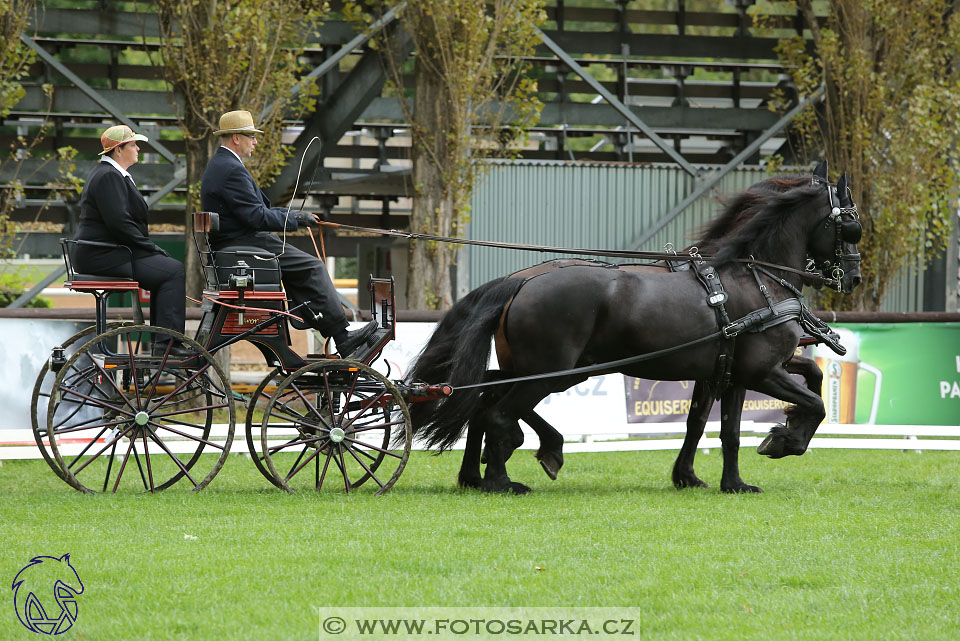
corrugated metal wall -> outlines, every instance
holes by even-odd
[[[595,249],[625,249],[693,188],[694,179],[679,168],[663,166],[642,166],[608,163],[578,163],[555,161],[526,161],[492,164],[475,189],[469,235],[473,239]],[[687,246],[698,229],[718,214],[721,208],[718,198],[740,191],[767,177],[762,169],[744,168],[730,173],[718,185],[710,196],[701,198],[639,249],[660,251],[665,243],[672,242],[677,249]],[[470,290],[492,279],[558,256],[550,254],[483,247],[469,247],[460,259],[468,266]],[[922,309],[922,272],[915,268],[904,270],[891,287],[883,311],[916,311]]]

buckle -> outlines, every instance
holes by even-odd
[[[722,328],[721,331],[724,338],[728,339],[736,337],[740,333],[740,329],[738,328],[736,323],[730,323]]]

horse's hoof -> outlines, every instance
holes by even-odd
[[[757,448],[757,453],[773,459],[777,459],[792,455],[800,456],[806,451],[806,448],[797,444],[780,434],[770,433],[761,443]]]
[[[560,469],[563,465],[563,455],[559,452],[548,452],[544,453],[539,450],[536,455],[543,470],[552,480],[556,480]]]
[[[693,487],[702,488],[709,488],[708,484],[700,479],[695,475],[685,475],[674,477],[673,484],[677,489],[681,489]]]
[[[458,476],[458,486],[462,488],[470,488],[477,489],[481,488],[482,482],[482,478],[478,476]]]
[[[762,488],[744,483],[742,482],[728,486],[721,484],[721,491],[725,493],[730,493],[734,494],[741,493],[763,493]]]
[[[519,495],[525,494],[531,492],[531,488],[521,483],[515,482],[510,482],[510,486],[508,491],[514,494]]]

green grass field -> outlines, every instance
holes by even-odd
[[[960,455],[949,452],[812,451],[802,457],[771,462],[746,449],[741,456],[744,480],[764,487],[766,494],[726,496],[715,489],[677,491],[668,483],[674,452],[569,455],[558,482],[550,482],[527,451],[518,453],[510,468],[515,479],[530,483],[536,492],[526,497],[487,495],[455,488],[459,452],[437,457],[415,452],[400,480],[388,495],[284,494],[267,485],[248,460],[233,456],[209,488],[196,495],[179,486],[159,495],[84,496],[68,488],[39,461],[9,461],[0,466],[3,536],[1,578],[9,590],[13,578],[32,556],[69,554],[84,584],[76,625],[59,639],[318,639],[318,609],[334,606],[604,606],[625,609],[637,620],[634,639],[833,639],[958,639],[960,628]],[[37,638],[16,620],[10,591],[0,607],[0,640]],[[698,474],[718,486],[720,454],[698,455]]]

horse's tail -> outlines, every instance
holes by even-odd
[[[504,307],[513,297],[524,283],[523,278],[502,278],[490,282],[471,292],[451,307],[436,328],[428,343],[411,368],[407,380],[419,380],[431,383],[449,383],[455,387],[480,382],[484,379],[490,355],[491,338],[498,326]],[[424,438],[429,448],[450,449],[463,433],[466,424],[480,408],[481,387],[463,390],[455,390],[451,396],[434,401],[411,404],[410,411],[414,435]]]

